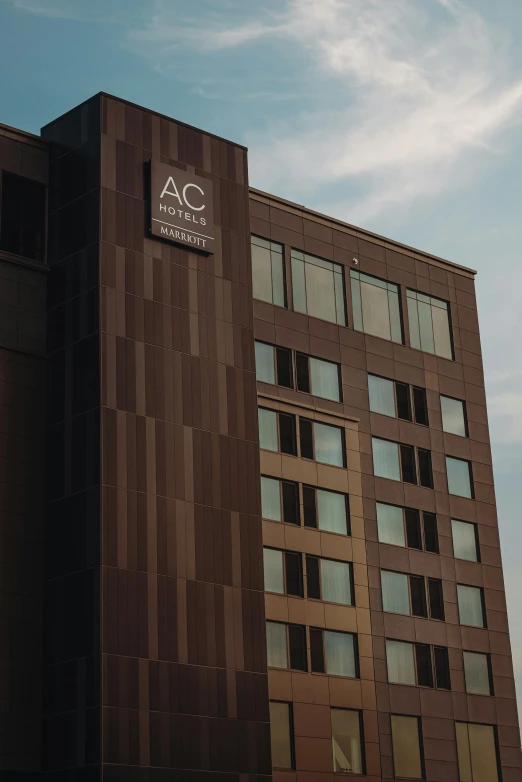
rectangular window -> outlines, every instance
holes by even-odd
[[[343,270],[342,266],[299,251],[292,249],[291,257],[293,305],[295,311],[307,314],[313,317],[346,326],[346,319],[344,297]]]
[[[402,343],[403,339],[398,286],[354,270],[350,270],[351,282],[354,329],[375,336],[398,343]]]
[[[305,526],[317,528],[323,531],[346,535],[350,534],[349,525],[349,508],[347,495],[335,492],[307,486],[303,486],[303,510]]]
[[[307,573],[307,594],[309,598],[318,599],[327,602],[349,605],[353,605],[353,579],[351,563],[319,558],[307,555],[306,559]]]
[[[408,576],[405,574],[381,570],[381,585],[382,591],[383,611],[407,615],[411,613],[410,606]]]
[[[439,552],[436,516],[429,512],[395,506],[376,502],[376,509],[378,536],[379,542],[394,545],[428,551],[434,553]]]
[[[0,221],[0,249],[10,253],[36,261],[45,261],[45,233],[46,189],[43,184],[3,170],[2,175],[2,191]]]
[[[370,411],[391,417],[397,418],[427,426],[428,424],[427,402],[425,389],[418,387],[411,387],[407,384],[393,381],[374,375],[368,375],[368,382]]]
[[[267,663],[268,667],[306,671],[307,667],[306,636],[305,626],[266,621],[267,652]]]
[[[491,668],[489,655],[481,653],[463,651],[463,659],[466,689],[466,693],[482,695],[493,695]]]
[[[275,701],[270,701],[269,707],[270,719],[271,750],[272,764],[273,768],[290,769],[294,768],[294,748],[293,733],[292,704]]]
[[[407,290],[407,298],[410,335],[410,343],[412,347],[453,361],[452,339],[451,341],[448,302],[411,290]]]
[[[473,523],[453,519],[451,520],[454,556],[456,558],[476,562],[480,561],[477,525]]]
[[[460,782],[499,782],[499,769],[496,730],[494,726],[479,724],[455,722],[457,749]]]
[[[467,420],[465,404],[462,400],[446,397],[441,395],[440,399],[441,403],[442,425],[443,431],[464,437],[468,436]]]
[[[441,580],[428,578],[428,590],[429,602],[430,618],[444,621],[445,617],[444,610],[444,605],[442,588],[442,584]]]
[[[381,570],[381,583],[383,611],[393,613],[443,620],[444,616],[442,593],[442,582],[437,579],[427,579],[427,589],[424,576],[409,575],[392,571]]]
[[[354,634],[311,628],[310,633],[311,663],[313,672],[320,673],[326,673],[327,675],[354,678],[358,677],[356,658],[356,642]]]
[[[362,749],[363,745],[362,739],[361,718],[360,712],[351,710],[331,708],[331,718],[334,772],[360,774],[364,773],[363,753]]]
[[[372,437],[372,446],[374,470],[374,475],[392,480],[414,484],[418,483],[422,486],[433,488],[431,461],[431,452],[423,449],[417,449],[417,459],[414,447]]]
[[[261,476],[262,517],[266,519],[288,523],[299,524],[300,519],[299,508],[299,501],[298,484],[288,481],[283,481],[265,476]]]
[[[264,568],[264,585],[265,591],[301,597],[303,596],[303,584],[301,554],[295,552],[291,552],[268,548],[263,548]]]
[[[256,374],[257,380],[273,385],[293,388],[292,352],[288,349],[273,346],[263,342],[255,341]]]
[[[474,495],[473,489],[472,470],[470,462],[452,457],[446,456],[446,464],[448,487],[448,493],[463,497],[473,499]]]
[[[421,747],[421,731],[419,718],[395,715],[391,715],[391,725],[394,773],[395,778],[420,779],[424,778],[423,761]]]
[[[295,456],[297,452],[296,443],[295,416],[290,414],[278,412],[259,407],[258,411],[260,448],[267,450],[285,453]]]
[[[284,268],[283,249],[282,245],[255,236],[251,236],[253,298],[283,307],[286,307],[286,295],[284,277]]]
[[[300,449],[301,457],[314,460],[323,463],[341,467],[346,467],[344,440],[344,430],[338,427],[300,418]]]
[[[465,625],[477,627],[486,627],[483,592],[482,589],[478,587],[457,584],[457,592],[459,616],[459,621],[461,625]]]
[[[338,364],[299,353],[296,353],[296,366],[297,390],[333,401],[341,401],[340,382],[340,369]]]
[[[435,646],[433,651],[434,655],[435,671],[435,677],[436,687],[440,689],[451,689],[451,685],[449,659],[448,649],[445,647],[439,647]]]

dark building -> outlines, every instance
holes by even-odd
[[[187,782],[333,782],[349,775],[370,782],[395,778],[447,782],[521,782],[520,740],[500,554],[473,271],[250,188],[245,148],[102,93],[43,128],[41,138],[0,125],[0,516],[1,570],[0,769],[5,780]]]

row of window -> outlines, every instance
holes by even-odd
[[[343,266],[293,249],[290,253],[290,268],[286,269],[282,245],[252,236],[253,294],[254,298],[283,307],[291,307],[294,311],[344,326],[347,325]],[[398,343],[404,343],[404,331],[402,319],[399,286],[352,269],[350,275],[352,314],[352,325],[355,330]],[[406,293],[409,327],[410,345],[414,348],[452,360],[453,356],[449,307],[445,301],[408,289]]]
[[[499,782],[499,763],[498,740],[495,726],[473,723],[455,722],[455,729],[460,782]],[[356,710],[331,708],[332,758],[334,772],[366,774],[362,713]],[[425,770],[422,735],[422,718],[391,714],[390,718],[394,773],[395,778],[425,779]],[[292,703],[271,700],[270,712],[272,763],[274,768],[285,769],[295,769],[295,752]]]

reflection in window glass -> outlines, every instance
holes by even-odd
[[[466,690],[467,693],[474,694],[491,695],[489,667],[487,654],[463,651],[463,655]]]
[[[459,616],[460,625],[467,625],[477,627],[484,627],[484,615],[482,599],[482,593],[480,588],[458,584],[457,589]]]
[[[403,510],[399,507],[381,503],[376,503],[377,518],[378,536],[379,542],[405,547],[406,543],[403,518]]]
[[[338,772],[363,774],[361,744],[360,712],[343,709],[337,709],[331,708],[331,715],[334,770]]]
[[[473,496],[470,465],[468,461],[446,456],[446,464],[448,487],[448,493],[467,498],[472,498]]]
[[[293,302],[295,311],[304,313],[317,318],[342,325],[346,325],[344,298],[343,271],[342,266],[296,250],[291,250],[291,257]]]
[[[251,248],[252,252],[252,270],[253,292],[254,298],[280,306],[285,307],[285,298],[283,252],[282,246],[256,236],[252,236]]]
[[[416,685],[415,674],[414,651],[413,644],[389,639],[386,642],[386,651],[388,675],[388,682],[395,683],[412,685]]]
[[[354,329],[402,344],[402,333],[398,286],[351,269],[351,280]]]
[[[401,481],[401,476],[399,460],[399,449],[397,443],[392,442],[376,438],[372,438],[372,445],[374,472],[374,476],[382,477],[397,481]]]
[[[350,567],[349,563],[334,561],[333,560],[321,559],[321,592],[323,601],[348,605],[352,605],[352,595],[350,571]]]
[[[280,482],[278,480],[262,476],[261,481],[262,514],[263,518],[281,522]]]
[[[314,422],[314,435],[315,457],[316,461],[341,467],[344,467],[343,441],[342,430],[337,427]]]
[[[494,727],[488,725],[456,722],[455,726],[456,732],[459,773],[460,782],[498,782],[498,768],[495,735]]]
[[[334,401],[340,401],[339,372],[337,364],[327,361],[325,361],[311,357],[310,362],[311,386],[311,393],[317,396]]]
[[[465,437],[467,436],[465,410],[463,401],[447,397],[440,396],[443,431]]]
[[[383,611],[408,615],[410,614],[410,606],[407,575],[396,572],[381,570],[381,583],[383,607]]]
[[[291,707],[289,703],[270,701],[270,711],[271,754],[273,767],[289,769],[293,767],[292,756]]]
[[[258,413],[259,426],[260,448],[276,452],[279,450],[278,439],[277,414],[273,411],[261,408],[259,408]]]
[[[348,534],[347,523],[347,516],[346,497],[342,494],[325,490],[317,489],[317,503],[318,527],[323,531],[329,531],[339,533],[344,535]]]
[[[370,407],[369,411],[392,417],[396,417],[394,388],[394,382],[374,375],[368,375],[369,401]]]
[[[286,627],[284,624],[267,621],[266,626],[267,650],[267,663],[268,667],[283,668],[288,668],[287,651],[287,642]]]
[[[478,558],[475,524],[451,519],[454,554],[455,558],[477,562]]]
[[[324,639],[326,662],[326,674],[333,675],[351,677],[356,677],[356,671],[354,641],[353,635],[347,633],[328,631],[324,631]]]
[[[391,720],[393,755],[395,777],[399,778],[418,779],[423,777],[419,735],[419,721],[417,717],[409,717],[392,715]]]
[[[283,556],[282,551],[266,548],[263,549],[264,573],[264,585],[265,591],[281,594],[285,594],[284,583]]]
[[[452,360],[453,356],[449,324],[448,304],[444,301],[407,289],[408,315],[411,347]]]
[[[271,384],[275,384],[276,380],[275,375],[274,352],[273,346],[257,341],[256,340],[255,344],[256,376],[259,381],[265,382]]]

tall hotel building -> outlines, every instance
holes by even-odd
[[[305,782],[413,780],[432,782],[521,782],[519,731],[499,542],[473,271],[250,188],[245,148],[101,93],[43,128],[40,137],[0,125],[1,214],[0,233],[0,779],[70,782]]]

